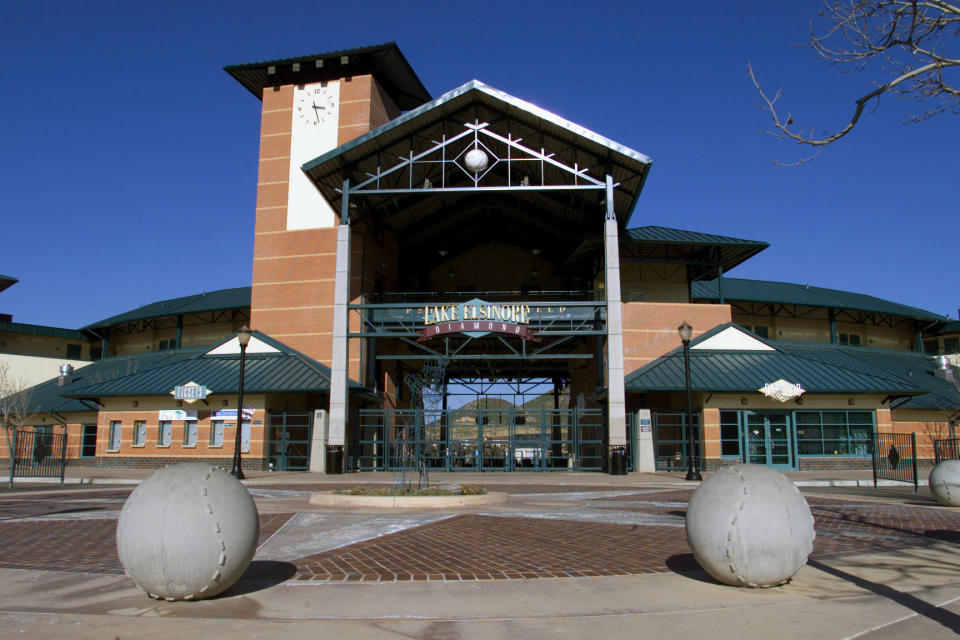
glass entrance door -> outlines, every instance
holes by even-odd
[[[789,417],[787,413],[747,413],[745,422],[746,436],[745,435],[747,463],[769,466],[777,469],[788,470],[793,468],[792,440]]]

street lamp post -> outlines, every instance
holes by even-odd
[[[686,391],[686,421],[688,441],[687,463],[688,461],[686,481],[701,481],[702,477],[697,467],[697,458],[695,428],[693,419],[689,348],[692,335],[692,328],[685,320],[678,330],[683,346],[684,354],[685,383]]]
[[[251,332],[247,326],[243,326],[237,333],[237,337],[240,349],[239,388],[234,454],[231,474],[238,479],[245,479],[242,469],[241,450],[241,441],[243,417],[243,400],[244,384],[245,352],[251,336]]]

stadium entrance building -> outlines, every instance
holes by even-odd
[[[262,105],[252,284],[247,301],[239,290],[159,304],[153,315],[132,313],[89,327],[91,345],[104,359],[38,389],[35,410],[67,425],[71,451],[98,464],[153,465],[180,459],[229,460],[239,408],[234,402],[239,347],[233,333],[244,323],[255,329],[248,382],[250,422],[243,438],[248,464],[279,469],[388,470],[400,467],[409,452],[432,469],[498,471],[601,470],[674,468],[685,464],[689,426],[694,427],[707,468],[742,460],[786,469],[869,466],[873,432],[913,428],[929,420],[946,428],[957,404],[947,375],[922,356],[922,342],[950,320],[899,305],[799,292],[725,277],[725,273],[769,246],[762,242],[655,226],[628,227],[652,164],[648,157],[476,80],[432,99],[395,44],[226,68]],[[683,359],[676,327],[687,321],[694,328],[690,351],[695,423],[686,424]],[[185,320],[207,313],[222,337],[192,351],[184,348]],[[224,396],[183,417],[170,414],[183,405],[170,391],[192,383]],[[138,350],[150,330],[145,349],[172,350],[107,370],[110,358]],[[182,426],[183,439],[164,432]]]

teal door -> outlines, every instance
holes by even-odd
[[[747,463],[767,466],[782,470],[794,469],[793,459],[791,427],[788,413],[753,413],[746,413],[744,425]]]

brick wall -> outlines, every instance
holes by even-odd
[[[695,337],[731,320],[731,309],[729,305],[713,305],[701,304],[632,302],[623,304],[623,328],[625,372],[627,374],[681,345],[676,329],[686,320],[693,328]]]

